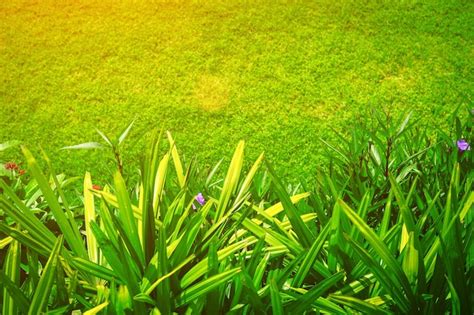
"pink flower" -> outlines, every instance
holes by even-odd
[[[14,171],[14,170],[18,170],[18,168],[19,168],[17,164],[13,162],[8,162],[4,164],[4,168],[7,170]]]

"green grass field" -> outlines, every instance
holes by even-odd
[[[472,104],[473,74],[474,1],[289,1],[279,4],[262,1],[181,2],[131,1],[31,1],[9,0],[0,2],[0,143],[14,139],[21,140],[36,152],[41,145],[51,157],[59,171],[81,175],[88,169],[100,178],[106,166],[97,152],[59,151],[62,146],[99,140],[94,127],[112,135],[120,132],[133,118],[137,121],[127,142],[126,161],[137,160],[142,151],[142,134],[155,127],[172,131],[182,153],[188,158],[196,155],[201,165],[213,165],[223,156],[230,156],[239,139],[245,139],[250,161],[263,150],[282,175],[291,178],[310,175],[321,161],[322,145],[318,138],[333,138],[330,128],[346,130],[368,115],[370,106],[387,110],[395,115],[411,110],[422,124],[443,125],[446,116],[458,106]],[[16,159],[21,154],[10,151],[8,159]]]

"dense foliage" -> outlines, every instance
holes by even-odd
[[[154,131],[142,160],[138,183],[127,183],[118,167],[111,184],[104,187],[95,184],[89,173],[84,175],[82,192],[78,192],[70,185],[74,180],[57,175],[46,157],[47,173],[40,168],[37,160],[26,147],[21,147],[27,163],[27,172],[20,175],[20,168],[12,161],[3,165],[7,172],[0,181],[1,280],[0,301],[3,314],[37,314],[47,311],[49,315],[78,311],[88,314],[121,314],[222,313],[245,314],[321,313],[344,314],[349,312],[430,314],[437,313],[471,314],[474,306],[472,282],[474,259],[472,227],[473,223],[473,157],[471,149],[474,112],[467,115],[454,115],[452,133],[438,132],[436,138],[429,137],[406,117],[395,119],[379,113],[353,131],[351,138],[341,138],[339,144],[329,143],[330,172],[320,174],[300,186],[286,188],[262,154],[247,171],[243,169],[244,143],[239,142],[223,180],[216,177],[218,166],[207,174],[197,169],[195,162],[184,165],[171,134],[166,134],[170,148],[161,150],[162,133]],[[128,129],[115,140],[107,138],[114,147],[124,140]]]

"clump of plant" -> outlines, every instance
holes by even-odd
[[[118,137],[112,139],[100,130],[96,129],[96,132],[100,135],[104,142],[104,144],[97,142],[87,142],[75,145],[63,147],[62,149],[67,150],[79,150],[102,149],[108,149],[112,154],[110,158],[114,161],[119,172],[123,175],[124,168],[122,154],[122,148],[124,140],[126,139],[132,127],[133,127],[134,121],[132,121],[119,135]]]
[[[460,121],[459,108],[452,115],[453,128],[447,133],[441,130],[435,131],[413,121],[411,113],[394,117],[389,113],[377,110],[372,110],[372,114],[365,120],[358,122],[357,126],[349,130],[347,135],[336,132],[339,141],[333,144],[321,139],[326,146],[329,168],[328,176],[319,176],[319,187],[331,185],[335,185],[335,189],[344,192],[345,200],[355,199],[360,201],[368,189],[373,191],[373,204],[368,214],[368,220],[371,225],[379,225],[383,217],[383,210],[387,202],[392,185],[389,179],[391,174],[399,185],[416,179],[419,190],[424,185],[435,185],[432,190],[446,189],[450,183],[449,178],[446,174],[452,171],[457,162],[460,167],[460,174],[463,178],[470,173],[474,165],[469,143],[474,141],[472,130],[474,115],[473,111],[468,110],[464,124]],[[333,204],[334,198],[329,198],[328,202]],[[332,184],[327,184],[329,178]]]
[[[21,167],[19,163],[12,161],[5,161],[1,158],[1,154],[8,149],[14,148],[19,145],[19,141],[9,141],[4,143],[0,143],[0,177],[7,181],[13,181],[19,177],[25,174],[25,170]]]
[[[54,314],[69,313],[76,310],[89,314],[170,314],[174,313],[301,314],[318,312],[334,314],[359,313],[440,313],[469,314],[473,311],[472,278],[473,172],[464,165],[472,162],[470,122],[458,123],[463,138],[440,135],[433,141],[415,132],[416,125],[403,118],[398,123],[367,134],[365,129],[355,129],[352,138],[339,147],[333,146],[331,173],[318,175],[315,182],[290,191],[261,154],[248,170],[244,168],[244,142],[239,142],[223,179],[215,179],[215,168],[206,177],[196,170],[196,163],[184,164],[172,137],[157,131],[151,136],[140,167],[140,178],[136,184],[127,185],[119,163],[109,186],[95,187],[89,172],[84,175],[79,222],[61,185],[51,185],[57,177],[51,166],[44,172],[28,148],[22,148],[31,178],[37,185],[46,208],[57,224],[59,233],[54,233],[37,215],[30,204],[18,196],[8,183],[0,179],[0,208],[14,224],[0,223],[0,232],[7,236],[0,241],[6,251],[1,274],[1,307],[4,314],[48,312]],[[166,137],[170,146],[164,150],[160,144]],[[428,165],[435,167],[439,173],[423,169]]]

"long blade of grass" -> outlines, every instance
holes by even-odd
[[[111,242],[97,224],[93,221],[91,224],[91,228],[98,243],[103,255],[110,266],[121,281],[127,283],[128,276],[128,272],[126,271],[118,253],[119,249]]]
[[[12,189],[0,178],[0,187],[2,190],[4,196],[0,195],[0,203],[2,210],[15,220],[15,222],[27,230],[33,237],[42,242],[51,249],[53,246],[56,239],[53,233],[45,227],[42,223],[32,212],[18,197]]]
[[[90,261],[98,264],[98,249],[97,242],[93,233],[90,226],[90,222],[95,220],[96,214],[94,200],[94,196],[91,191],[92,187],[92,181],[90,173],[87,171],[84,180],[84,193],[84,221],[86,236],[87,249]]]
[[[399,307],[401,311],[405,313],[409,310],[410,306],[409,302],[401,290],[398,280],[392,273],[385,270],[378,260],[373,257],[364,249],[360,245],[356,243],[352,240],[348,238],[348,240],[352,246],[352,248],[355,252],[371,271],[385,290],[390,293],[392,298],[397,302],[397,306]]]
[[[106,301],[87,311],[82,314],[85,315],[95,315],[102,311],[105,308],[110,304],[108,303],[110,302]]]
[[[35,237],[31,236],[28,232],[12,228],[5,224],[0,221],[0,232],[4,233],[8,235],[19,242],[23,245],[29,248],[46,257],[48,257],[51,250],[51,247]]]
[[[27,148],[22,146],[22,150],[25,157],[26,158],[31,175],[36,179],[45,199],[47,202],[63,234],[66,241],[77,256],[85,258],[88,256],[84,245],[82,241],[82,238],[77,227],[72,227],[69,220],[66,216],[53,191],[49,185],[48,181],[42,172],[31,152]]]
[[[159,234],[157,249],[158,253],[158,260],[157,273],[159,277],[163,277],[169,273],[169,262],[167,252],[166,243],[166,239],[167,239],[164,227],[160,229]],[[169,278],[165,278],[157,287],[157,298],[156,302],[161,312],[167,314],[171,312],[172,305],[170,300],[171,294],[171,287]]]
[[[153,208],[156,218],[161,219],[165,217],[166,213],[161,213],[161,209],[159,207],[160,202],[162,198],[164,188],[169,164],[169,153],[167,153],[162,159],[159,164],[155,179],[153,193]]]
[[[206,304],[203,311],[208,314],[218,314],[220,309],[221,298],[222,287],[218,286],[212,290],[207,293],[206,298]],[[217,252],[217,243],[214,239],[210,244],[207,256],[208,260],[208,267],[207,276],[208,278],[217,275],[219,272],[219,264]]]
[[[240,176],[243,164],[244,142],[240,141],[236,149],[230,164],[223,186],[221,194],[219,200],[214,218],[214,221],[217,222],[224,216],[225,211],[227,208],[231,197],[237,188],[238,183]]]
[[[174,163],[175,169],[175,171],[177,175],[178,182],[181,188],[183,188],[185,184],[185,175],[183,169],[183,165],[182,165],[180,157],[176,147],[174,139],[173,139],[171,134],[168,130],[167,134],[168,140],[170,144],[171,155]]]
[[[129,265],[133,266],[134,270],[141,272],[144,268],[144,262],[140,254],[140,249],[142,248],[136,246],[130,238],[121,221],[114,215],[109,212],[109,218],[111,219],[113,227],[118,233],[118,239],[114,246],[118,248],[123,245],[125,246],[128,251],[127,254],[120,252],[118,253],[126,258]]]
[[[241,268],[234,268],[211,277],[200,282],[183,291],[180,295],[177,301],[177,308],[183,305],[191,302],[201,296],[206,294],[215,288],[225,283],[231,279],[240,272]]]
[[[4,277],[9,279],[11,284],[16,287],[20,287],[20,259],[21,253],[19,243],[17,240],[11,242],[7,252],[3,267]],[[20,306],[16,302],[14,296],[12,296],[7,287],[4,287],[3,292],[3,314],[16,314]]]
[[[408,280],[402,269],[385,244],[380,239],[374,231],[342,200],[338,200],[344,212],[361,233],[387,265],[387,268],[391,273],[384,272],[391,278],[395,278],[397,283],[399,282],[412,306],[416,304],[414,296]],[[414,229],[414,222],[410,227],[410,231]]]
[[[384,314],[392,314],[391,312],[382,309],[372,304],[354,297],[349,296],[337,295],[331,295],[329,299],[332,301],[336,302],[364,314],[375,314],[379,315]]]
[[[416,283],[418,279],[419,259],[419,252],[415,245],[415,237],[413,231],[409,235],[408,241],[405,253],[403,258],[402,267],[412,287],[415,287]]]
[[[207,271],[208,265],[207,257],[198,263],[183,276],[181,280],[181,287],[186,288],[200,277],[204,275]],[[221,261],[226,258],[245,247],[249,246],[255,243],[258,240],[254,237],[249,237],[239,242],[231,245],[218,251],[218,260]]]
[[[4,274],[2,270],[0,270],[0,282],[2,285],[4,290],[6,290],[11,298],[12,298],[16,306],[18,306],[17,310],[13,309],[14,313],[5,313],[5,309],[2,314],[17,314],[19,313],[24,314],[28,312],[28,306],[30,305],[30,301],[21,289],[21,287],[15,283],[14,283]],[[20,312],[16,311],[19,310]],[[5,300],[4,301],[5,304]]]
[[[456,289],[451,281],[450,281],[448,277],[446,280],[447,280],[449,286],[449,290],[451,295],[451,304],[452,308],[451,310],[453,315],[460,315],[462,314],[461,309],[461,301],[457,293]]]
[[[88,149],[100,149],[104,147],[99,143],[95,142],[86,142],[88,143],[83,143],[75,145],[63,147],[61,149],[65,150]]]
[[[414,232],[417,237],[418,233],[418,232],[411,212],[403,195],[400,187],[396,180],[391,173],[389,176],[391,187],[397,200],[398,205],[400,209],[400,212],[402,216],[404,224],[406,225],[407,230],[408,234],[410,232]]]
[[[43,271],[39,282],[32,299],[28,312],[29,315],[34,315],[42,313],[46,307],[48,302],[50,292],[52,288],[56,270],[59,264],[59,253],[63,245],[63,237],[59,236],[54,246],[50,256],[47,262]]]
[[[295,232],[304,248],[310,248],[313,242],[313,236],[311,232],[302,220],[298,213],[298,210],[291,200],[287,193],[282,184],[269,164],[267,162],[267,167],[274,183],[275,191],[282,203],[286,213],[293,227],[294,232]]]
[[[311,307],[314,302],[323,294],[332,287],[338,282],[344,278],[344,272],[338,272],[330,277],[325,279],[317,284],[311,289],[294,301],[289,304],[284,310],[295,314],[303,314],[307,309]]]
[[[13,238],[11,237],[6,237],[0,240],[0,250],[4,248],[8,245],[13,241]]]
[[[336,295],[354,295],[362,291],[368,287],[375,283],[376,279],[373,274],[369,273],[350,283],[346,285],[341,289],[333,293]]]
[[[474,201],[474,191],[472,191],[469,195],[469,196],[462,209],[459,215],[461,223],[464,223],[464,220],[470,209],[471,211]]]
[[[272,314],[279,315],[283,315],[284,313],[283,305],[278,287],[278,286],[274,276],[270,280],[270,290],[271,300],[272,310]]]
[[[266,253],[262,259],[257,266],[254,273],[253,278],[253,284],[255,288],[260,288],[262,284],[262,280],[264,276],[265,271],[267,267],[268,262],[270,258],[270,253]]]
[[[74,257],[70,262],[72,266],[78,270],[83,272],[88,273],[98,278],[110,281],[114,280],[116,282],[120,284],[124,284],[114,271],[90,261],[78,257]]]
[[[102,138],[108,145],[111,148],[115,147],[114,146],[113,142],[112,142],[108,136],[103,133],[103,132],[96,128],[95,130]]]
[[[316,260],[319,253],[325,242],[329,231],[332,225],[327,224],[319,234],[315,241],[313,243],[300,266],[293,279],[292,287],[300,287],[303,283],[304,280],[310,271]]]
[[[240,277],[234,277],[237,282],[236,288],[232,305],[241,305],[242,300],[248,301],[249,306],[247,308],[251,306],[253,311],[257,314],[265,314],[265,306],[254,285],[253,284],[253,279],[244,268],[240,273]]]
[[[389,195],[385,204],[384,212],[381,225],[380,224],[379,236],[382,238],[386,235],[390,225],[391,216],[392,210],[393,190],[390,190]]]
[[[125,140],[131,129],[135,121],[134,119],[121,133],[117,140],[117,144],[119,145]]]
[[[144,293],[146,295],[150,295],[153,291],[161,282],[175,274],[175,273],[179,271],[194,259],[195,259],[195,255],[191,255],[179,265],[172,270],[172,271],[156,280],[153,284],[152,283]]]
[[[138,234],[137,222],[135,220],[133,213],[132,206],[125,183],[122,176],[119,172],[115,172],[114,180],[119,208],[119,213],[118,217],[126,233],[126,237],[129,239],[134,251],[137,253],[141,263],[142,269],[144,266],[144,257]]]
[[[15,140],[11,140],[3,143],[0,143],[0,152],[15,146],[19,145],[22,142]]]
[[[245,199],[245,195],[246,196],[248,192],[254,177],[260,167],[264,157],[264,156],[263,152],[257,159],[247,174],[246,178],[244,180],[241,185],[236,197],[234,203],[232,207],[234,209],[238,207]]]
[[[159,165],[159,156],[160,148],[159,146],[163,131],[154,130],[150,144],[147,151],[145,160],[142,167],[142,181],[140,185],[140,192],[139,207],[138,211],[133,210],[135,216],[139,213],[139,222],[141,222],[141,238],[146,264],[149,264],[155,253],[155,232],[157,227],[155,223],[156,214],[154,210],[153,204],[154,188]]]

